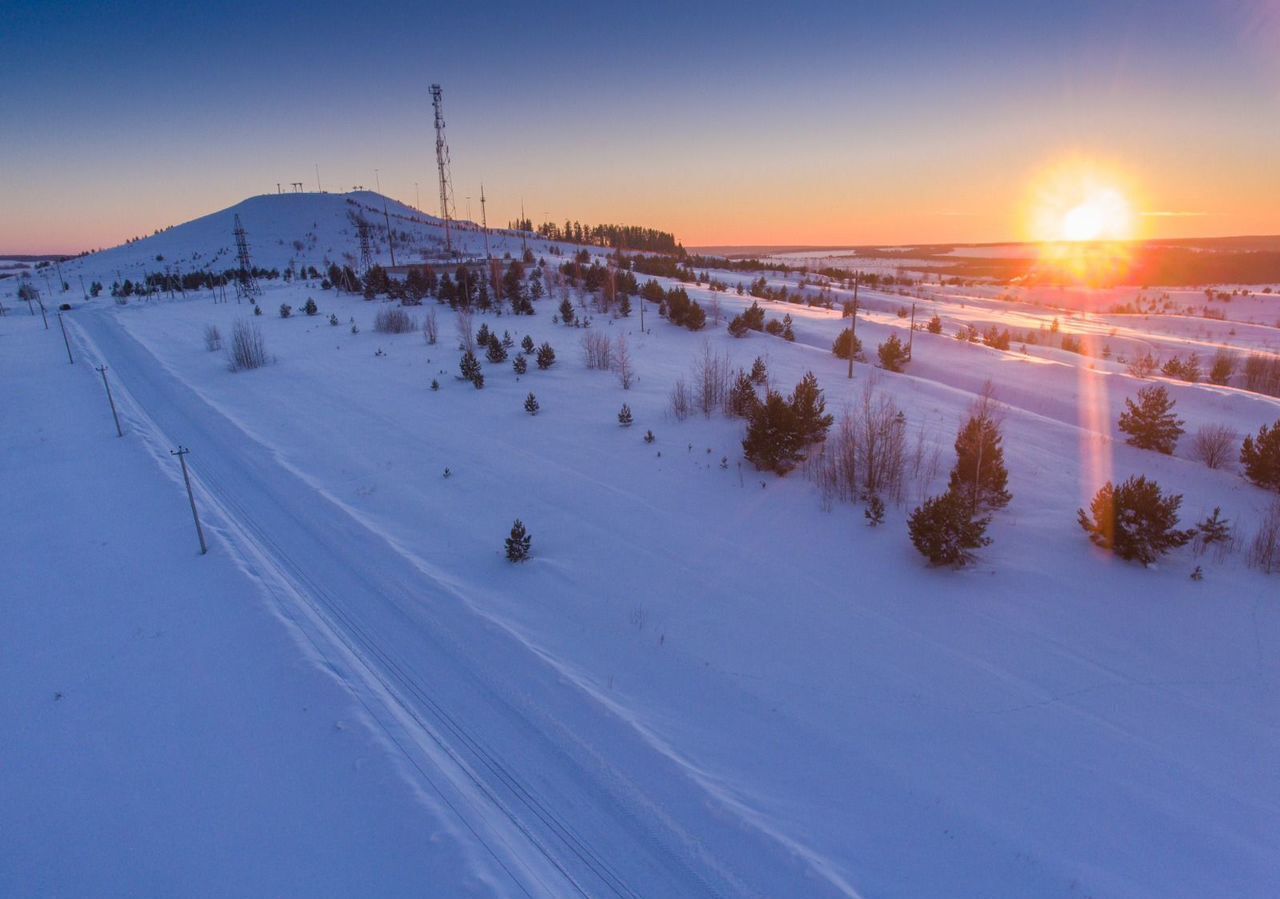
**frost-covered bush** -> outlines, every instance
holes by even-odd
[[[230,367],[232,371],[250,370],[264,366],[270,361],[261,332],[255,324],[249,320],[241,319],[234,323],[231,335],[231,345],[229,349]]]
[[[374,325],[376,331],[384,333],[398,334],[411,332],[417,328],[413,319],[404,309],[396,307],[388,307],[380,310],[376,313]]]

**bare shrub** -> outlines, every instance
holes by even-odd
[[[681,377],[676,380],[671,391],[669,401],[670,410],[676,419],[683,421],[691,412],[692,404],[688,387],[685,378]]]
[[[609,337],[602,333],[589,331],[582,337],[582,344],[586,368],[594,370],[608,370],[612,367],[613,355],[613,344]]]
[[[1246,559],[1247,564],[1266,573],[1280,572],[1280,499],[1275,499],[1265,513],[1262,521],[1250,544]]]
[[[207,351],[213,352],[222,348],[222,336],[219,329],[216,325],[207,325],[204,331],[204,340]]]
[[[856,502],[875,496],[887,497],[900,504],[904,498],[905,474],[908,457],[905,416],[890,396],[878,394],[874,385],[868,382],[857,405],[843,413],[830,431],[819,454],[807,463],[807,472],[819,487],[826,509],[836,500]],[[931,454],[926,440],[918,440],[918,459],[914,464],[918,472],[927,470],[931,464],[936,477],[938,449],[935,443]]]
[[[1236,448],[1239,434],[1231,428],[1220,424],[1202,426],[1193,437],[1191,445],[1192,458],[1215,470],[1230,467]]]
[[[374,327],[377,332],[397,334],[410,332],[416,329],[415,321],[404,309],[397,307],[385,307],[376,313]]]
[[[727,404],[731,380],[731,368],[728,354],[724,352],[717,354],[712,348],[710,341],[704,339],[699,353],[694,360],[692,375],[697,406],[706,417]]]
[[[615,343],[613,366],[618,376],[620,383],[624,390],[629,390],[634,380],[634,371],[625,335],[619,335]]]
[[[265,348],[265,342],[259,329],[252,321],[245,319],[235,321],[232,329],[229,362],[231,371],[251,370],[264,366],[270,361]]]
[[[472,313],[465,309],[459,309],[455,320],[455,324],[459,340],[459,350],[474,355],[475,351],[475,336],[472,324]]]
[[[436,344],[438,339],[438,323],[436,313],[434,309],[429,309],[424,319],[423,326],[424,337],[428,345],[432,345]]]

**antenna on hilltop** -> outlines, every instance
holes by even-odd
[[[362,274],[367,275],[374,263],[370,240],[370,229],[368,221],[362,215],[357,213],[352,215],[357,229],[359,241],[360,263]]]
[[[484,236],[485,254],[487,260],[491,259],[489,240],[489,234],[487,226],[487,220],[485,208],[486,200],[484,192],[483,184],[481,184],[480,195],[480,203],[482,211],[482,228]]]
[[[440,197],[440,215],[444,222],[446,250],[452,256],[450,225],[453,202],[451,179],[449,172],[449,154],[444,132],[445,124],[443,114],[442,87],[438,84],[433,84],[430,88],[434,112],[434,125],[436,133],[436,151]]]
[[[234,233],[237,250],[238,268],[236,284],[237,301],[244,297],[252,303],[261,290],[255,279],[249,253],[246,233],[238,213],[234,216]]]
[[[527,222],[526,220],[524,204],[522,198],[521,203],[521,215],[520,228],[522,244],[522,256],[528,252],[527,246],[526,235],[527,234],[526,227]]]

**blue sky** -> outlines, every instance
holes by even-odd
[[[70,250],[113,243],[299,180],[337,190],[381,180],[384,192],[412,203],[417,180],[425,210],[435,211],[429,84],[444,84],[455,190],[462,211],[483,178],[497,220],[513,217],[523,196],[531,216],[636,222],[673,229],[688,243],[991,240],[1016,237],[1016,197],[1038,168],[1069,151],[1106,159],[1136,178],[1148,203],[1199,215],[1175,223],[1185,232],[1280,231],[1277,177],[1280,10],[1277,0],[1162,3],[653,3],[638,5],[491,2],[459,9],[437,4],[226,4],[6,2],[0,97],[7,135],[0,143],[0,192],[8,209],[0,224],[0,250]]]

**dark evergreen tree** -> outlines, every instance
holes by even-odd
[[[491,335],[486,352],[486,356],[488,361],[495,364],[505,362],[507,358],[507,352],[501,341],[495,335]]]
[[[535,393],[529,392],[524,403],[524,409],[531,415],[536,415],[540,408],[539,403],[534,394]]]
[[[624,403],[617,417],[620,425],[624,427],[629,427],[633,422],[633,418],[632,413],[628,405]]]
[[[1196,528],[1201,545],[1207,546],[1217,543],[1223,543],[1229,540],[1231,535],[1231,529],[1229,521],[1221,517],[1221,507],[1215,507],[1212,515],[1199,522]]]
[[[682,323],[689,331],[696,331],[700,330],[705,326],[706,320],[706,314],[702,307],[695,301],[690,303]]]
[[[832,353],[841,359],[848,359],[851,351],[856,359],[862,354],[861,340],[854,335],[851,329],[845,328],[838,336],[832,345]]]
[[[750,307],[742,313],[742,318],[748,328],[757,331],[763,331],[765,324],[765,312],[754,300]]]
[[[727,406],[728,411],[731,416],[746,419],[750,418],[759,402],[754,385],[750,376],[740,369],[736,379],[730,390]]]
[[[286,303],[282,303],[279,308],[279,313],[281,318],[287,318],[291,316],[292,312],[292,307]]]
[[[522,351],[526,354],[532,354],[535,350],[535,345],[533,339],[530,335],[526,335],[521,342]]]
[[[985,532],[990,519],[973,515],[970,505],[966,498],[949,491],[941,495],[928,499],[909,516],[908,529],[913,546],[934,565],[949,565],[960,567],[974,560],[972,551],[991,543]]]
[[[782,338],[790,342],[794,342],[796,338],[793,329],[793,323],[789,313],[784,315],[782,322]]]
[[[927,331],[932,334],[941,334],[943,329],[942,320],[938,315],[934,315],[928,322],[926,326]]]
[[[746,336],[750,329],[745,319],[740,314],[731,319],[728,325],[728,331],[730,335],[736,338],[741,338]]]
[[[973,512],[1003,508],[1011,501],[1011,495],[1007,489],[1008,476],[1003,457],[1002,436],[999,423],[988,409],[982,408],[961,427],[955,442],[957,459],[950,477],[949,490],[969,500]]]
[[[652,431],[653,430],[647,430],[645,434],[643,439],[647,444],[651,444],[655,442],[656,438]]]
[[[867,520],[869,526],[876,527],[883,523],[886,510],[884,502],[878,494],[872,494],[869,499],[866,507],[864,511],[864,516]]]
[[[573,325],[576,315],[574,308],[568,297],[564,297],[558,309],[561,321],[566,325]]]
[[[802,447],[824,440],[828,429],[833,421],[833,416],[825,412],[825,399],[814,374],[810,371],[806,373],[792,394],[791,403],[795,418],[796,436]]]
[[[527,371],[527,358],[522,354],[517,354],[513,360],[513,370],[518,375],[524,375]]]
[[[554,348],[547,342],[545,342],[538,347],[536,361],[539,368],[545,370],[550,368],[555,362],[556,358]]]
[[[763,385],[767,383],[768,378],[767,365],[761,357],[756,357],[752,365],[750,376],[752,383],[759,385]]]
[[[472,352],[468,351],[463,354],[460,363],[460,367],[461,377],[465,380],[473,382],[479,388],[483,386],[483,374],[480,363]]]
[[[746,458],[760,469],[771,470],[781,475],[791,469],[803,456],[802,450],[803,446],[797,426],[795,408],[777,391],[769,391],[765,401],[758,404],[749,421],[747,432],[742,444]]]
[[[879,345],[877,351],[881,367],[888,371],[895,372],[901,372],[907,360],[906,348],[896,335],[891,335],[885,342]]]
[[[491,333],[488,327],[487,323],[482,322],[476,334],[476,342],[479,347],[488,347],[491,341]]]
[[[1129,478],[1116,487],[1108,481],[1092,499],[1089,514],[1083,509],[1078,509],[1078,521],[1093,543],[1127,560],[1135,559],[1147,566],[1169,550],[1185,545],[1194,535],[1195,530],[1178,530],[1178,512],[1182,499],[1181,495],[1164,496],[1158,484],[1141,476]]]
[[[318,308],[313,298],[308,298],[304,307],[304,311],[306,315],[311,316],[318,314]]]
[[[501,343],[504,349],[511,349],[514,345],[514,341],[508,331],[504,331]]]
[[[531,556],[531,536],[527,531],[520,519],[515,519],[509,535],[505,542],[505,551],[507,560],[513,562],[523,562]]]
[[[1241,450],[1240,459],[1246,477],[1259,487],[1280,492],[1280,419],[1271,426],[1262,425],[1256,437],[1246,434]]]
[[[1165,454],[1172,454],[1183,431],[1182,421],[1173,414],[1174,402],[1163,385],[1153,385],[1139,389],[1137,404],[1131,399],[1125,398],[1126,411],[1122,412],[1118,424],[1120,430],[1128,435],[1127,442],[1140,448],[1153,450]]]

